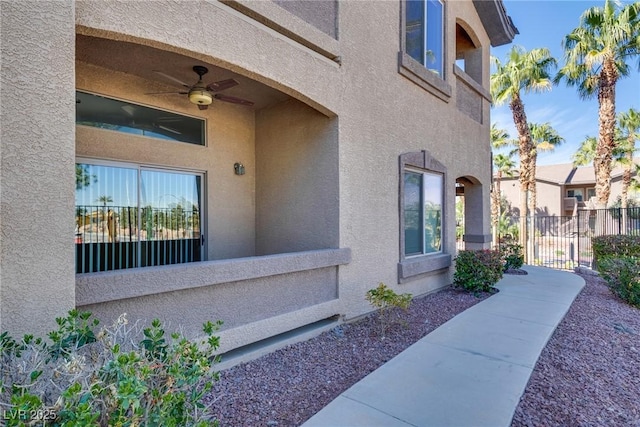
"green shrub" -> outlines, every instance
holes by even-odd
[[[456,264],[454,276],[454,286],[459,287],[471,292],[490,292],[493,287],[503,276],[503,266],[502,257],[500,251],[494,250],[464,250],[459,252],[456,258]]]
[[[189,340],[177,333],[167,337],[160,321],[155,319],[149,328],[142,328],[139,323],[130,326],[124,314],[111,326],[103,328],[96,334],[97,320],[92,320],[90,314],[71,310],[67,317],[56,319],[59,328],[49,334],[50,342],[26,334],[19,342],[5,332],[0,335],[0,401],[7,426],[32,425],[35,417],[43,421],[36,425],[81,426],[97,425],[122,426],[209,426],[218,424],[202,401],[219,375],[212,369],[218,358],[213,354],[219,345],[219,337],[213,335],[222,323],[207,322],[203,328],[206,338],[197,342]]]
[[[381,324],[381,333],[384,337],[390,319],[391,309],[395,308],[405,310],[407,310],[412,300],[412,296],[410,293],[398,294],[391,289],[387,287],[384,283],[380,283],[377,288],[368,290],[365,299],[373,306],[378,309],[379,317]]]
[[[598,268],[599,261],[609,257],[623,257],[627,256],[632,257],[640,257],[640,236],[622,235],[605,235],[605,236],[592,237],[592,246],[594,262],[597,268]]]
[[[608,285],[612,292],[625,301],[632,305],[640,308],[640,258],[636,257],[623,256],[618,258],[608,257],[600,260],[598,264],[598,269],[603,278],[607,281]]]
[[[524,263],[523,246],[517,243],[511,242],[500,246],[500,250],[504,265],[504,270],[515,269],[521,268]]]

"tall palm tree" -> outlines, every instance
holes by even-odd
[[[494,56],[490,59],[495,70],[490,79],[490,91],[496,106],[509,102],[515,126],[518,133],[518,144],[520,167],[519,177],[521,194],[520,199],[521,227],[520,239],[525,249],[525,260],[527,235],[526,230],[527,194],[535,178],[532,171],[531,157],[533,146],[523,103],[521,93],[549,91],[553,85],[550,76],[551,69],[556,67],[556,61],[551,55],[549,50],[545,48],[534,49],[527,51],[520,46],[513,46],[507,55],[507,59],[504,64]]]
[[[533,181],[530,187],[530,197],[529,210],[533,216],[537,206],[537,195],[535,178],[536,170],[537,156],[538,152],[552,151],[559,145],[565,141],[551,125],[549,122],[541,124],[533,123],[529,123],[529,129],[532,140],[533,148],[531,155],[532,173]]]
[[[617,118],[618,124],[619,139],[618,146],[622,160],[623,169],[621,196],[621,207],[624,211],[627,207],[628,191],[631,185],[632,176],[633,158],[636,148],[636,143],[640,138],[640,112],[632,108],[625,112],[619,113]]]
[[[492,202],[491,206],[492,214],[492,221],[494,244],[498,244],[498,235],[497,231],[499,222],[500,215],[501,181],[504,175],[509,176],[513,176],[515,169],[515,163],[510,154],[498,154],[493,157],[493,162],[496,169],[496,175],[494,181],[494,187],[492,193]]]
[[[558,82],[564,79],[569,86],[576,86],[581,98],[586,99],[597,96],[599,107],[599,131],[595,157],[593,161],[596,178],[596,202],[599,208],[606,207],[610,194],[612,159],[615,142],[615,90],[617,81],[622,77],[627,76],[630,71],[627,61],[640,54],[640,45],[637,40],[640,35],[640,1],[623,6],[613,0],[605,0],[604,7],[593,7],[586,10],[580,18],[580,25],[564,38],[565,63],[554,80]]]

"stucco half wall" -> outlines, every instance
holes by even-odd
[[[203,322],[223,320],[223,352],[300,326],[302,321],[310,323],[343,313],[338,300],[337,268],[351,261],[351,252],[347,249],[330,249],[227,260],[207,261],[199,263],[78,275],[76,305],[83,310],[89,311],[108,324],[125,312],[131,321],[140,319],[148,321],[158,318],[184,331],[187,336],[199,336]],[[277,317],[282,321],[275,323],[269,319]],[[272,326],[260,329],[261,322]]]

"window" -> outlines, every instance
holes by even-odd
[[[442,222],[443,190],[443,178],[442,174],[409,170],[404,170],[404,200],[403,204],[404,212],[404,250],[405,256],[411,256],[442,252]]]
[[[205,145],[205,120],[182,115],[105,97],[76,91],[77,102],[76,107],[76,124],[112,130],[125,133],[142,135],[150,137],[199,145]]]
[[[138,165],[86,163],[76,163],[76,205],[75,209],[76,225],[76,273],[83,273],[200,261],[203,242],[201,229],[202,207],[202,174],[170,170],[155,169]]]
[[[443,4],[440,0],[406,0],[405,15],[405,52],[414,59],[434,73],[442,77],[444,76],[444,69]]]
[[[591,199],[596,197],[596,195],[595,188],[588,188],[587,191],[587,201],[591,200]]]
[[[567,190],[567,197],[575,197],[579,203],[583,201],[583,189],[570,189],[572,190]]]

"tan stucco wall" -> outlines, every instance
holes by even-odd
[[[446,167],[445,190],[447,199],[445,209],[445,248],[448,253],[455,253],[455,179],[460,176],[474,176],[483,186],[485,205],[476,207],[484,217],[484,233],[489,234],[488,215],[489,211],[490,163],[488,132],[489,120],[481,125],[456,109],[455,88],[448,103],[440,100],[398,73],[399,30],[400,2],[377,1],[373,2],[345,2],[340,4],[340,40],[347,41],[341,45],[343,55],[342,70],[344,74],[342,87],[344,103],[340,115],[340,171],[341,177],[340,246],[352,248],[353,262],[340,270],[341,294],[349,317],[370,309],[364,298],[365,292],[381,281],[401,292],[409,292],[418,295],[451,283],[450,272],[427,275],[397,286],[397,264],[399,259],[398,156],[402,153],[426,150]],[[475,27],[483,46],[489,45],[471,3],[447,2],[448,13],[447,26],[455,29],[456,14]],[[447,82],[455,85],[452,69],[455,47],[454,37],[447,37]],[[374,21],[385,25],[371,25]]]
[[[256,113],[256,236],[256,251],[258,255],[338,247],[338,217],[339,213],[338,174],[338,144],[337,119],[324,116],[296,100],[291,100]]]
[[[255,255],[255,176],[254,115],[252,111],[241,106],[217,102],[214,107],[202,112],[178,96],[162,96],[144,95],[153,90],[148,81],[79,62],[76,69],[78,89],[165,109],[178,113],[205,118],[207,125],[207,147],[132,135],[78,125],[76,134],[77,156],[140,163],[146,165],[190,169],[205,173],[207,256],[211,260]],[[234,162],[243,162],[247,174],[240,176],[234,175]]]
[[[445,167],[444,252],[455,254],[455,182],[458,177],[472,177],[477,186],[470,211],[476,215],[474,235],[489,234],[489,200],[490,174],[488,101],[482,101],[482,124],[460,111],[455,78],[453,71],[455,37],[446,37],[446,81],[451,87],[451,97],[443,100],[397,72],[400,46],[400,1],[340,2],[339,48],[341,64],[280,34],[220,2],[119,2],[85,1],[77,3],[77,32],[162,48],[228,69],[282,91],[297,99],[254,114],[237,106],[227,105],[202,113],[181,102],[145,96],[151,83],[78,62],[77,87],[193,115],[205,114],[208,118],[209,146],[190,147],[138,137],[117,136],[106,131],[78,127],[77,155],[131,161],[168,166],[190,167],[207,173],[209,259],[252,255],[257,252],[327,247],[351,248],[350,263],[340,262],[335,275],[340,303],[311,298],[322,310],[292,304],[289,313],[278,311],[276,318],[287,317],[288,326],[295,327],[295,319],[320,320],[322,315],[344,314],[351,319],[372,309],[364,299],[366,291],[382,281],[399,291],[420,295],[451,283],[451,269],[438,270],[398,284],[399,240],[399,155],[425,150]],[[205,311],[207,298],[215,298],[212,289],[201,292],[184,288],[168,299],[168,293],[148,296],[141,303],[162,308],[167,318],[179,320],[185,306],[175,307],[170,303],[178,297]],[[448,1],[446,30],[452,35],[457,17],[471,26],[483,47],[484,65],[488,71],[489,42],[471,2]],[[69,164],[69,189],[64,192],[69,225],[51,238],[59,242],[72,234],[73,214],[72,165],[76,155],[71,141],[63,160]],[[277,212],[284,212],[289,223],[309,228],[304,235],[278,236]],[[113,304],[113,312],[130,308],[141,316],[151,315],[150,308],[119,302]],[[304,169],[297,169],[296,160],[310,164],[313,180],[299,180]],[[69,92],[58,98],[70,102],[65,112],[73,120],[73,78]],[[241,177],[232,175],[235,161],[243,161],[248,173]],[[303,201],[299,206],[281,207],[271,212],[273,199],[278,202]],[[239,294],[230,284],[228,294],[240,299],[253,288],[247,284]],[[278,280],[267,279],[266,293],[277,295]],[[322,213],[304,217],[307,209],[319,209]],[[74,264],[70,237],[68,263]],[[330,288],[327,274],[320,290]],[[285,189],[292,191],[288,198],[278,192]],[[73,28],[61,27],[61,31],[73,34]],[[67,77],[74,76],[72,62]],[[487,87],[488,72],[482,78]],[[260,338],[254,329],[252,338]]]
[[[0,311],[0,330],[8,330],[17,335],[25,333],[41,333],[55,328],[54,318],[74,307],[75,286],[73,253],[74,177],[74,140],[75,124],[73,98],[75,89],[74,74],[74,3],[70,1],[47,2],[33,1],[4,1],[0,3],[1,21],[0,62],[2,66],[0,92],[1,103],[0,142]]]

